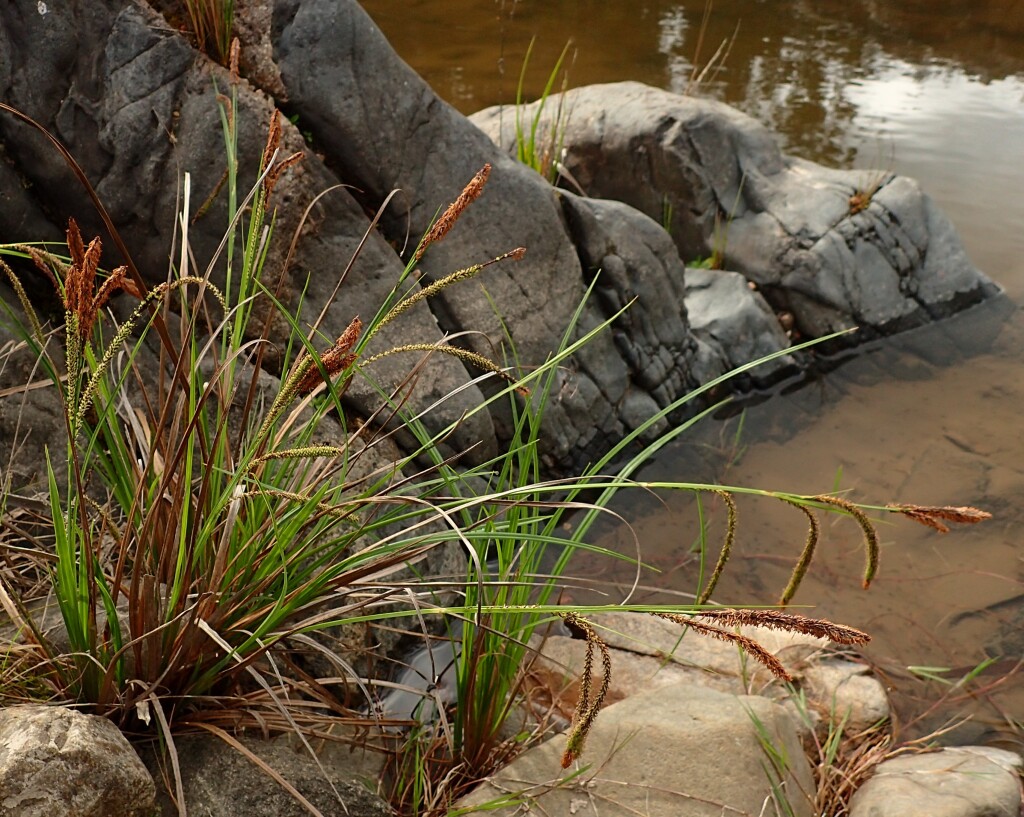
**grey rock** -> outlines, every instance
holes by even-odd
[[[1015,753],[989,747],[971,746],[942,749],[936,752],[897,757],[880,763],[873,774],[853,796],[850,806],[850,817],[1018,817],[1021,813],[1021,758]]]
[[[192,171],[194,212],[216,186],[226,162],[216,97],[233,86],[228,74],[199,55],[147,7],[127,1],[55,4],[40,23],[37,3],[19,0],[0,9],[0,45],[9,57],[7,66],[0,64],[0,95],[60,135],[92,180],[145,278],[154,283],[165,278],[182,171]],[[302,214],[313,198],[340,180],[316,156],[307,156],[302,167],[284,176],[274,194],[279,214],[263,281],[287,304],[296,306],[304,292],[302,324],[312,325],[323,309],[322,333],[336,338],[355,315],[370,319],[398,281],[404,265],[381,236],[373,231],[355,259],[370,222],[360,205],[342,188],[321,199],[303,225]],[[87,236],[104,232],[91,206],[56,152],[6,114],[0,117],[0,139],[37,200],[61,222],[74,214]],[[425,365],[408,404],[411,410],[422,409],[451,394],[424,420],[431,431],[439,431],[469,415],[483,401],[460,362],[436,353]],[[244,82],[238,84],[240,180],[254,179],[274,105]],[[435,343],[444,336],[428,309],[422,303],[382,332],[371,354],[408,341]],[[190,242],[201,264],[212,256],[226,223],[226,196],[216,196],[207,214],[189,227]],[[474,449],[470,458],[483,459],[494,453],[494,431],[486,411],[465,418],[450,440],[452,450]],[[372,369],[382,388],[393,389],[414,367],[417,358],[408,355],[384,359]],[[368,416],[381,402],[376,388],[361,382],[348,391],[347,399],[361,415]],[[290,123],[284,122],[283,154],[306,147],[301,136]],[[329,309],[339,278],[350,261],[353,269],[340,298]],[[293,235],[301,226],[302,236],[292,257],[287,254]],[[279,322],[271,339],[283,343],[285,328]],[[224,283],[223,259],[212,278]],[[108,239],[106,264],[117,260]]]
[[[219,817],[307,817],[310,812],[297,799],[244,753],[213,736],[193,736],[177,739],[176,744],[184,797],[189,814],[212,815]],[[305,748],[280,740],[270,741],[242,738],[244,747],[281,776],[324,815],[343,814],[353,817],[386,817],[392,813],[385,803],[342,766],[344,753],[330,753],[336,762],[317,761]],[[179,813],[165,790],[158,796],[161,813],[167,817],[175,817]],[[156,776],[167,761],[151,755],[146,759]]]
[[[502,792],[523,792],[532,813],[589,815],[638,813],[658,817],[719,817],[724,813],[759,814],[772,797],[772,782],[784,792],[796,817],[809,817],[813,810],[804,793],[814,791],[811,770],[803,752],[796,726],[785,710],[765,698],[733,695],[682,683],[645,692],[607,707],[599,714],[579,763],[568,772],[559,774],[559,759],[566,745],[564,734],[526,752],[461,801],[461,806],[480,807]],[[787,759],[783,782],[779,783],[759,739],[755,718],[780,755]],[[489,813],[504,815],[523,813],[509,806]],[[584,772],[570,782],[562,782],[566,774],[575,774],[578,767]]]
[[[738,273],[704,269],[688,268],[686,272],[686,305],[694,335],[713,349],[724,362],[725,371],[789,348],[789,340],[771,309],[760,294],[751,290],[746,279]],[[758,385],[764,385],[795,369],[795,360],[788,354],[754,368],[749,375]]]
[[[633,208],[619,202],[584,198],[563,192],[562,203],[570,233],[575,244],[585,276],[590,280],[596,276],[596,293],[605,314],[613,314],[625,309],[613,326],[612,333],[621,357],[628,365],[636,382],[663,407],[696,384],[690,374],[695,345],[687,322],[685,270],[669,237],[659,225]],[[635,301],[634,308],[626,308]]]
[[[437,639],[426,639],[421,647],[403,659],[400,670],[393,682],[372,706],[372,713],[384,720],[411,720],[423,723],[436,722],[440,712],[457,701],[457,684],[455,664],[461,654],[461,647],[456,644],[462,627],[457,624],[447,636]]]
[[[150,817],[154,808],[155,784],[142,762],[114,724],[106,719],[55,706],[19,705],[0,710],[0,812],[7,817]]]
[[[699,384],[700,363],[709,351],[688,333],[683,302],[685,282],[678,254],[656,222],[619,203],[583,200],[555,190],[535,173],[509,158],[469,122],[441,100],[392,51],[377,28],[355,3],[320,0],[277,0],[274,16],[275,53],[290,105],[344,177],[359,186],[363,203],[375,207],[394,187],[403,190],[402,210],[385,214],[381,229],[396,245],[425,232],[441,200],[452,200],[472,174],[486,162],[494,167],[483,195],[465,212],[449,235],[427,252],[420,265],[424,273],[435,278],[518,245],[528,248],[524,260],[490,269],[471,285],[449,289],[432,299],[432,310],[445,331],[480,331],[464,338],[476,351],[491,355],[506,342],[495,308],[507,324],[518,359],[528,366],[537,365],[556,349],[596,269],[602,269],[595,300],[583,306],[573,339],[597,326],[635,296],[637,303],[615,321],[610,335],[598,336],[564,368],[546,412],[544,443],[547,461],[559,466],[588,460],[646,421],[652,408],[665,406]],[[494,416],[500,438],[512,432],[500,410]],[[494,306],[480,294],[483,287]]]
[[[44,240],[58,240],[62,238],[61,231],[50,222],[31,194],[31,184],[19,174],[16,167],[0,146],[0,234],[10,238],[9,244],[15,241]],[[10,302],[14,300],[4,291],[4,300]],[[11,259],[4,259],[8,264],[12,263]],[[7,285],[6,275],[2,284]]]
[[[14,326],[15,321],[23,325],[25,321],[13,292],[9,287],[0,285],[0,296],[12,314],[0,314],[0,390],[7,393],[0,401],[0,462],[4,463],[5,477],[10,479],[10,487],[18,493],[29,495],[46,491],[46,449],[63,453],[66,437],[66,425],[54,387],[32,351],[24,343],[24,337]],[[53,458],[52,463],[59,485],[66,479],[66,461],[59,455]],[[19,272],[26,288],[50,287],[49,283],[35,281],[24,275],[22,268]],[[51,341],[51,350],[56,348],[56,341]]]
[[[670,230],[684,260],[708,255],[724,237],[726,266],[758,284],[774,309],[792,311],[801,334],[815,336],[854,326],[868,329],[860,338],[900,331],[950,314],[996,293],[998,289],[969,262],[950,223],[912,180],[881,173],[868,184],[863,172],[833,170],[782,154],[773,136],[754,120],[719,102],[679,96],[631,81],[576,89],[547,102],[541,127],[551,127],[551,111],[567,110],[565,167],[588,195],[621,200],[657,219],[671,207]],[[514,119],[491,107],[471,118],[501,146],[512,147]],[[857,213],[850,200],[859,190],[879,186],[864,209]],[[537,104],[520,111],[529,128]]]
[[[498,151],[484,135],[438,97],[411,69],[399,60],[378,29],[355,2],[277,0],[274,16],[275,54],[291,106],[348,181],[360,188],[362,201],[375,208],[394,188],[401,188],[400,209],[387,211],[382,222],[383,233],[399,245],[424,234],[441,203],[454,200],[476,171],[489,161],[494,167],[483,195],[463,214],[450,234],[423,257],[420,267],[425,274],[436,278],[521,245],[528,248],[524,260],[490,267],[477,281],[439,293],[431,305],[444,331],[471,330],[482,333],[464,338],[477,351],[491,356],[506,343],[495,307],[507,323],[519,359],[527,366],[539,365],[556,347],[584,293],[576,253],[560,224],[560,209],[555,191],[534,173]],[[563,404],[551,405],[552,457],[563,459],[593,431],[565,419]],[[592,388],[585,373],[578,372],[581,399],[601,402],[603,388]],[[580,413],[610,416],[611,406],[584,406]],[[482,295],[481,287],[493,298],[495,308]]]

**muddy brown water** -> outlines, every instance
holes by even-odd
[[[920,687],[907,667],[948,667],[953,681],[987,657],[1001,659],[978,678],[988,691],[974,698],[959,697],[924,720],[928,728],[962,712],[974,717],[954,738],[1021,745],[1019,724],[1024,722],[1024,673],[1009,672],[1024,653],[1024,321],[1018,307],[1024,297],[1024,3],[1019,0],[814,0],[716,0],[698,53],[703,2],[587,0],[452,0],[448,2],[365,0],[365,5],[402,57],[463,113],[513,100],[526,47],[536,37],[525,85],[525,98],[536,98],[566,41],[572,40],[569,86],[630,79],[686,93],[695,72],[725,40],[731,41],[723,69],[707,74],[697,91],[734,104],[776,130],[788,152],[831,165],[892,171],[916,177],[954,222],[973,261],[1006,289],[1006,297],[948,322],[873,345],[830,371],[745,410],[737,445],[738,418],[710,421],[688,440],[664,452],[641,476],[654,480],[702,480],[710,474],[727,483],[808,493],[845,489],[858,501],[978,505],[995,514],[991,523],[942,535],[898,519],[883,527],[881,574],[867,593],[858,586],[864,553],[857,529],[837,516],[826,519],[818,559],[795,602],[872,633],[870,655],[886,674],[905,720],[924,710],[944,686]],[[805,538],[802,515],[769,500],[742,499],[736,555],[716,597],[726,603],[773,603]],[[670,590],[693,591],[697,518],[694,503],[674,495],[660,500],[632,499],[627,509],[648,561],[663,571],[645,581]],[[605,543],[630,547],[631,533],[608,531]],[[706,502],[713,540],[724,513]]]

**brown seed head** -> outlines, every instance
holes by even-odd
[[[872,522],[864,511],[854,503],[841,497],[830,495],[819,495],[810,498],[814,501],[840,508],[851,516],[861,528],[864,535],[866,554],[866,565],[862,585],[866,591],[878,570],[880,550],[877,533]]]
[[[726,532],[717,562],[708,581],[696,600],[698,604],[704,604],[708,602],[722,574],[731,554],[731,550],[735,540],[738,517],[738,510],[734,497],[728,491],[720,490],[715,492],[721,497],[727,508],[728,514]]]
[[[304,157],[304,153],[299,151],[276,163],[267,175],[264,182],[267,199],[269,198],[281,175],[287,169],[301,161]]]
[[[792,681],[793,679],[777,657],[755,640],[739,633],[697,620],[695,616],[687,616],[664,612],[655,612],[651,614],[688,627],[700,634],[738,645],[743,651],[763,665],[774,675],[778,678],[785,681]],[[726,623],[733,624],[728,619],[722,618]]]
[[[94,312],[103,308],[116,291],[120,290],[141,300],[144,295],[133,280],[129,277],[127,267],[121,266],[114,270],[101,286],[94,300]]]
[[[587,738],[609,689],[612,669],[610,650],[597,634],[590,622],[573,612],[560,614],[575,638],[586,639],[586,650],[583,669],[580,679],[580,694],[561,761],[562,769],[566,768],[581,755]],[[595,646],[601,653],[603,675],[600,687],[594,692],[593,687],[593,662]]]
[[[126,267],[117,267],[97,290],[96,277],[102,250],[102,243],[99,237],[94,238],[86,248],[83,243],[80,231],[74,219],[70,219],[67,234],[67,243],[72,263],[65,272],[64,291],[64,303],[66,311],[77,318],[79,337],[86,338],[90,335],[97,315],[117,290],[124,290],[139,298],[143,297],[137,286],[128,276]]]
[[[794,506],[804,514],[808,522],[808,531],[803,550],[792,572],[786,587],[783,592],[779,602],[780,606],[785,607],[792,599],[806,574],[815,553],[820,534],[820,525],[814,512],[811,508],[787,499],[785,501]]]
[[[76,221],[70,217],[66,235],[66,240],[69,250],[69,254],[73,265],[79,265],[83,264],[85,255],[85,249],[81,233]]]
[[[96,275],[102,250],[102,243],[99,237],[95,238],[85,247],[78,227],[74,219],[70,219],[67,234],[67,242],[72,263],[65,276],[64,306],[67,312],[76,316],[79,323],[79,335],[85,338],[90,333],[95,314],[93,299]]]
[[[354,361],[356,356],[350,352],[357,342],[361,334],[363,325],[359,318],[355,317],[337,340],[321,357],[321,363],[328,376],[332,377],[348,368]],[[319,367],[311,366],[295,387],[298,394],[308,394],[317,386],[324,381],[323,375]]]
[[[272,114],[269,125],[267,139],[261,161],[261,169],[268,171],[263,183],[266,198],[269,198],[277,182],[284,170],[300,161],[305,155],[301,152],[297,152],[271,166],[280,147],[282,136],[279,111],[275,109]]]
[[[991,518],[991,514],[987,512],[971,506],[924,506],[909,504],[891,504],[888,508],[924,525],[945,534],[950,529],[944,522],[950,522],[964,524],[974,524]]]
[[[447,209],[432,227],[416,252],[415,256],[416,260],[420,259],[429,245],[444,238],[464,211],[481,193],[491,171],[491,165],[488,163],[473,177],[456,200]]]
[[[240,40],[236,37],[232,39],[229,50],[229,71],[233,80],[237,81],[240,77],[239,70]]]
[[[826,639],[834,643],[847,644],[865,644],[871,639],[868,635],[854,628],[837,624],[827,620],[810,618],[796,614],[770,609],[743,609],[717,608],[696,613],[697,617],[716,620],[729,625],[754,626],[777,630],[796,632]]]
[[[280,144],[281,136],[280,113],[276,108],[271,115],[265,147],[261,160],[261,169],[265,170],[270,164]]]

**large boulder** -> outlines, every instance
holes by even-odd
[[[268,251],[266,282],[288,306],[302,305],[301,319],[336,338],[354,315],[372,317],[401,275],[417,238],[484,162],[494,165],[488,186],[444,241],[434,245],[418,266],[426,282],[523,244],[526,259],[488,269],[478,280],[448,289],[383,329],[369,353],[407,342],[436,342],[448,333],[488,357],[512,359],[505,329],[525,370],[541,364],[560,344],[596,267],[609,269],[600,291],[618,295],[585,303],[569,342],[600,325],[636,292],[632,309],[558,372],[559,399],[549,401],[541,446],[550,465],[569,467],[591,459],[696,385],[747,358],[689,331],[684,300],[685,278],[677,255],[657,225],[628,207],[569,201],[536,174],[514,161],[442,100],[400,60],[354,0],[279,0],[244,4],[240,32],[246,39],[242,61],[262,90],[286,101],[293,122],[283,121],[282,153],[306,148],[307,158],[280,180],[274,194],[278,217]],[[173,239],[182,171],[192,173],[193,213],[207,200],[211,206],[189,226],[189,240],[202,266],[218,247],[227,213],[226,193],[214,195],[226,165],[217,94],[237,96],[239,178],[253,179],[274,101],[246,80],[235,80],[168,28],[146,3],[121,0],[44,5],[18,0],[0,8],[0,95],[42,123],[68,146],[96,188],[143,276],[152,282],[163,280]],[[79,219],[87,236],[105,230],[60,157],[43,138],[6,114],[0,118],[7,213],[0,212],[4,241],[59,236],[69,214]],[[447,444],[479,462],[493,456],[497,442],[512,433],[504,408],[476,411],[491,383],[470,383],[480,373],[451,358],[436,354],[418,377],[408,408],[434,407],[423,420],[433,432],[462,419]],[[415,361],[399,355],[381,360],[372,372],[385,389],[399,383]],[[375,409],[380,397],[370,384],[355,384],[345,398],[363,416]],[[369,217],[398,189],[376,230]],[[224,262],[214,267],[214,281],[225,282]],[[106,263],[119,260],[108,236]],[[286,327],[278,323],[271,338],[282,343]],[[334,290],[351,262],[340,292]]]
[[[437,97],[421,78],[399,60],[378,29],[356,3],[331,0],[276,0],[272,38],[289,105],[343,177],[357,186],[365,203],[375,205],[396,188],[402,189],[402,208],[383,219],[383,232],[399,245],[426,232],[441,200],[452,199],[467,179],[486,162],[494,167],[484,195],[464,214],[454,232],[425,256],[420,267],[427,276],[436,277],[522,244],[528,251],[521,263],[489,270],[477,285],[450,288],[433,299],[434,312],[442,329],[479,332],[464,340],[485,355],[505,346],[506,327],[518,358],[527,368],[540,364],[557,348],[582,298],[591,270],[580,269],[588,221],[566,231],[562,211],[572,209],[544,179],[509,157],[460,114]],[[547,407],[545,446],[549,459],[557,464],[586,460],[609,446],[653,411],[696,385],[693,340],[687,337],[684,308],[666,309],[682,282],[660,243],[651,244],[649,225],[636,232],[630,253],[638,301],[631,310],[642,315],[619,324],[619,336],[633,323],[643,322],[645,309],[666,317],[663,335],[634,335],[626,357],[607,334],[598,337],[560,376],[559,398]],[[572,339],[600,324],[609,314],[600,300],[585,304]],[[646,360],[663,361],[652,373],[641,367]],[[655,393],[661,376],[668,377],[668,388]]]
[[[565,191],[560,194],[568,231],[575,243],[585,279],[595,281],[595,291],[602,309],[609,315],[624,310],[612,326],[612,336],[635,384],[661,408],[689,390],[732,369],[787,348],[789,341],[765,300],[737,274],[694,268],[686,269],[666,230],[652,219],[620,201],[581,197]],[[785,357],[754,369],[756,383],[767,383],[793,365],[792,358]]]
[[[155,784],[147,769],[112,721],[56,706],[20,705],[0,710],[0,813],[8,817],[150,817],[154,811]]]
[[[833,170],[782,154],[772,133],[751,118],[717,101],[676,95],[632,81],[579,88],[555,98],[522,107],[517,118],[529,129],[539,114],[541,133],[557,130],[565,146],[564,169],[588,195],[623,201],[657,219],[664,217],[684,260],[717,255],[726,268],[740,272],[762,289],[776,310],[792,312],[799,332],[811,337],[857,325],[861,338],[898,331],[948,315],[995,293],[998,289],[969,262],[950,223],[915,181],[889,173]],[[515,118],[495,106],[473,115],[472,121],[508,150],[515,150]]]
[[[270,99],[200,55],[145,4],[121,0],[46,5],[19,0],[0,9],[0,97],[47,127],[68,146],[97,190],[142,274],[152,283],[165,278],[173,240],[182,173],[192,172],[193,212],[217,189],[226,161],[217,94],[235,91],[238,101],[239,177],[246,186],[255,177],[274,106]],[[319,157],[309,154],[299,168],[283,177],[274,193],[278,214],[264,281],[291,308],[302,304],[301,324],[312,325],[323,311],[320,329],[324,336],[336,338],[355,315],[371,319],[398,281],[405,264],[371,225],[366,213]],[[74,215],[87,235],[105,235],[106,264],[116,263],[116,253],[90,203],[58,153],[39,135],[5,113],[0,116],[0,138],[17,175],[18,188],[31,188],[36,205],[28,222],[0,215],[0,226],[13,230],[3,240],[28,240],[63,232],[57,225],[45,230],[37,211],[47,212],[58,226]],[[435,354],[422,372],[408,405],[415,410],[441,402],[423,421],[437,432],[470,413],[483,399],[463,365],[451,358]],[[369,354],[406,342],[437,342],[444,335],[427,307],[422,304],[382,331]],[[213,196],[208,212],[189,226],[189,238],[202,271],[218,246],[227,221],[227,195]],[[494,431],[486,412],[478,412],[464,420],[449,441],[455,450],[473,448],[478,459],[494,453]],[[408,356],[382,359],[372,372],[383,388],[392,389],[413,368]],[[356,383],[346,397],[366,416],[380,403],[376,388]],[[283,154],[306,147],[297,129],[288,121],[283,122]],[[431,190],[435,206],[445,203],[450,189]],[[335,288],[349,263],[352,271],[337,300]],[[316,196],[333,187],[314,207],[305,223],[302,215]],[[302,231],[292,256],[288,251],[294,233]],[[225,282],[223,261],[213,279]],[[285,341],[280,325],[271,339]],[[21,194],[11,200],[21,207]]]

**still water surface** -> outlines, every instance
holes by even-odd
[[[704,429],[702,437],[668,451],[643,475],[651,479],[703,479],[707,468],[728,483],[812,493],[842,488],[861,501],[980,505],[996,515],[987,525],[941,536],[903,521],[883,527],[883,570],[870,592],[859,590],[862,550],[855,527],[829,518],[818,563],[796,601],[874,634],[871,656],[887,671],[905,718],[920,710],[907,665],[951,666],[953,678],[989,655],[1004,658],[982,676],[986,682],[1004,681],[980,702],[962,701],[957,707],[977,715],[958,738],[1020,743],[1017,722],[1024,722],[1024,685],[1020,673],[1004,676],[1024,654],[1024,325],[1018,306],[1024,299],[1024,3],[1019,0],[814,0],[717,0],[698,51],[704,3],[672,1],[512,0],[363,0],[398,52],[445,98],[464,113],[513,100],[526,47],[536,37],[524,96],[536,98],[566,41],[572,40],[569,86],[632,79],[683,93],[721,43],[731,41],[723,69],[707,75],[697,92],[731,103],[775,129],[788,152],[835,166],[888,170],[916,177],[953,220],[974,263],[1006,289],[1006,299],[935,327],[877,344],[815,381],[746,410],[738,449],[732,445],[737,419]],[[773,603],[804,538],[801,515],[764,500],[741,502],[738,554],[717,596],[722,602]],[[647,558],[664,571],[655,580],[665,588],[692,590],[695,509],[672,498],[666,504],[642,503],[630,510]],[[608,534],[609,544],[630,539],[622,532]],[[712,531],[723,514],[712,507]]]

